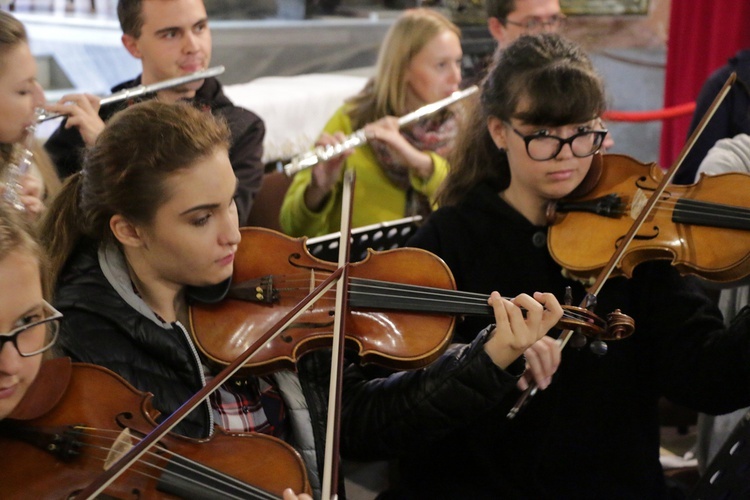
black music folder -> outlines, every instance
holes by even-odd
[[[357,228],[351,231],[350,262],[362,261],[367,256],[367,248],[379,251],[403,247],[407,241],[415,232],[422,219],[421,215],[405,218]],[[340,233],[336,232],[328,235],[308,239],[306,244],[311,255],[322,260],[334,262],[338,261]]]

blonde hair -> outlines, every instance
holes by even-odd
[[[43,296],[48,300],[51,295],[51,282],[49,281],[48,264],[40,245],[37,240],[37,233],[33,225],[23,213],[14,208],[7,203],[0,201],[0,262],[16,251],[20,251],[33,257],[38,261],[42,283]]]
[[[376,73],[360,93],[347,101],[351,106],[349,113],[354,129],[360,128],[366,124],[388,115],[402,116],[408,112],[406,108],[406,73],[411,60],[436,36],[446,31],[454,33],[460,38],[460,29],[446,17],[436,11],[424,8],[405,10],[388,31],[381,45],[376,65]]]

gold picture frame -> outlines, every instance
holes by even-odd
[[[564,13],[571,15],[643,15],[648,14],[649,0],[560,0],[561,7]]]

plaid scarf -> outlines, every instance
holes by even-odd
[[[239,432],[257,432],[272,435],[281,439],[287,438],[289,432],[286,412],[286,408],[276,386],[270,377],[259,377],[250,376],[228,380],[209,396],[216,423],[228,431]],[[206,374],[206,382],[210,381],[214,376]]]

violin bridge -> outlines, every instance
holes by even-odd
[[[636,190],[636,191],[633,197],[633,200],[631,204],[630,215],[633,220],[637,219],[648,201],[648,198],[640,188]]]
[[[125,428],[117,437],[109,451],[108,455],[104,463],[103,470],[108,470],[113,465],[133,447],[132,438],[129,429]]]

